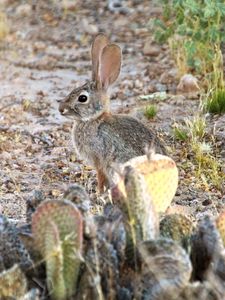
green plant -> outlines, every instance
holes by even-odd
[[[83,224],[81,215],[78,209],[69,201],[49,201],[44,202],[40,205],[38,207],[32,218],[32,230],[36,246],[44,258],[46,263],[47,281],[47,285],[53,299],[58,300],[64,300],[73,296],[75,292],[78,273],[81,259],[83,230]]]
[[[196,166],[196,175],[207,185],[211,183],[218,188],[222,188],[222,183],[224,179],[224,176],[220,170],[221,168],[221,164],[219,160],[214,157],[212,153],[212,149],[211,145],[204,142],[199,142],[195,141],[195,142],[191,144],[192,150],[194,155],[194,159]]]
[[[210,83],[210,87],[214,86],[220,87],[223,80],[223,62],[220,48],[221,42],[225,41],[225,36],[223,30],[225,22],[225,3],[218,0],[204,0],[200,1],[190,0],[174,0],[170,1],[166,0],[162,0],[163,8],[163,16],[150,22],[155,27],[155,39],[159,42],[164,42],[168,40],[180,71],[181,75],[188,72],[194,71],[204,76],[205,81]]]
[[[196,140],[202,141],[206,134],[206,120],[204,116],[200,115],[196,115],[191,119],[186,119],[185,121],[185,125],[186,127],[191,140],[193,142]]]
[[[150,105],[146,106],[144,113],[145,117],[148,119],[152,119],[156,116],[157,112],[157,107],[154,105]]]
[[[200,115],[196,115],[191,119],[189,118],[184,121],[184,124],[180,124],[176,123],[173,126],[173,133],[175,137],[177,140],[186,141],[189,139],[191,142],[198,141],[202,141],[206,134],[206,121],[204,116]]]
[[[225,113],[225,88],[223,89],[218,89],[214,91],[213,91],[208,95],[206,100],[203,104],[203,109],[207,112],[214,114],[221,114]]]
[[[173,126],[173,134],[175,138],[176,139],[182,141],[186,141],[188,139],[188,135],[187,130],[183,125],[180,125],[176,123]]]
[[[187,148],[190,155],[191,162],[194,168],[195,174],[201,181],[205,185],[213,184],[217,188],[221,189],[223,184],[224,176],[221,171],[222,162],[213,155],[214,141],[213,137],[208,135],[206,131],[206,121],[205,116],[199,114],[190,119],[185,120],[184,124],[180,125],[176,123],[174,129],[174,135],[178,139],[187,143]]]

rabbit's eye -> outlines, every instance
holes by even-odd
[[[87,96],[89,96],[87,92],[84,92],[80,94],[78,98],[78,102],[84,103],[87,102],[89,97]]]

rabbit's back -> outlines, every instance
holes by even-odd
[[[145,152],[146,146],[150,146],[153,141],[153,144],[157,153],[165,153],[165,148],[153,132],[144,125],[134,118],[128,116],[107,114],[97,120],[86,122],[81,122],[75,126],[73,135],[74,139],[74,143],[78,153],[81,153],[84,159],[88,160],[91,165],[101,165],[103,169],[107,169],[112,163],[124,163],[133,157],[143,155]]]
[[[121,143],[126,152],[128,157],[124,156],[119,157],[120,155],[118,154],[118,159],[122,161],[119,162],[125,162],[134,156],[138,156],[144,154],[146,150],[146,146],[151,146],[152,142],[154,146],[157,153],[165,154],[165,149],[162,143],[152,130],[148,128],[142,123],[135,118],[123,115],[115,115],[108,118],[106,122],[104,122],[98,127],[99,135],[105,137],[106,133],[113,138],[114,144]]]

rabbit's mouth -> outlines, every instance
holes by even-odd
[[[75,108],[72,109],[67,107],[60,106],[59,109],[60,112],[62,116],[63,116],[70,119],[74,119],[75,117],[75,119],[79,118],[80,120],[80,115],[79,111]]]

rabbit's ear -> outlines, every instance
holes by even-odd
[[[104,90],[107,90],[108,86],[115,82],[119,75],[121,66],[121,59],[122,54],[121,53],[121,49],[118,45],[112,44],[105,46],[102,52],[102,53],[100,61],[100,68],[99,72],[100,76],[101,86]]]
[[[104,34],[100,33],[95,38],[92,44],[91,52],[92,62],[92,80],[97,82],[97,85],[99,82],[99,72],[100,58],[104,47],[109,44],[109,40],[108,39]]]

